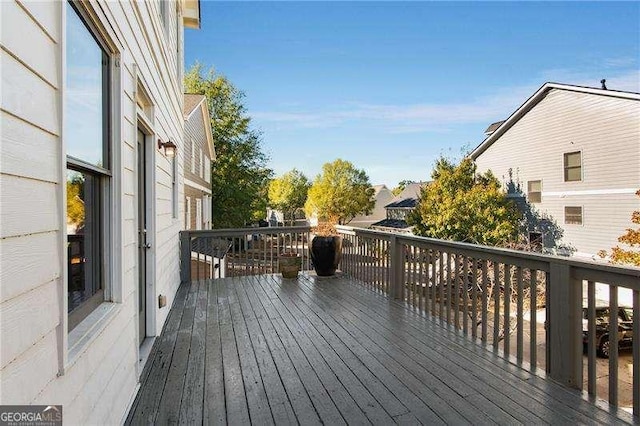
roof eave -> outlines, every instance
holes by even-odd
[[[555,89],[615,97],[633,100],[640,100],[640,94],[636,93],[586,87],[548,82],[544,84],[503,122],[495,131],[485,138],[482,143],[475,148],[469,155],[471,159],[475,160],[504,133],[518,121],[545,97],[548,91]]]
[[[201,29],[201,9],[200,0],[182,0],[183,8],[183,25],[188,28],[197,29]]]

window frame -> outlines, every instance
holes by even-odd
[[[542,181],[543,180],[540,179],[536,180],[531,180],[527,181],[527,201],[530,203],[541,203],[542,201]],[[536,182],[539,183],[539,191],[532,191],[531,188],[531,184]],[[534,197],[532,197],[532,194],[539,194],[537,199],[534,199]]]
[[[583,206],[579,206],[573,205],[571,206],[564,206],[563,210],[564,216],[564,224],[567,225],[583,226],[584,224],[584,210]],[[579,208],[580,210],[580,221],[579,223],[575,222],[568,222],[568,216],[576,216],[578,215],[573,213],[569,214],[567,213],[567,209],[571,209],[569,208]]]
[[[563,182],[567,183],[570,182],[579,182],[583,181],[583,154],[582,150],[578,150],[574,151],[568,152],[563,153]],[[568,156],[578,154],[579,154],[580,158],[580,166],[568,166]],[[568,174],[570,170],[579,169],[580,169],[580,175],[579,179],[569,179]]]
[[[177,155],[174,155],[171,159],[171,169],[172,169],[171,173],[172,195],[172,218],[177,220],[178,216],[178,186],[177,182],[178,176],[178,164]]]
[[[95,195],[98,200],[94,203],[95,211],[91,213],[97,217],[96,229],[92,233],[97,244],[94,250],[96,270],[94,278],[99,282],[99,288],[95,293],[70,312],[67,307],[67,332],[70,332],[111,296],[112,243],[113,243],[111,220],[114,216],[112,191],[114,184],[113,177],[114,161],[113,135],[115,130],[113,126],[114,106],[113,92],[117,86],[114,80],[113,66],[115,61],[115,56],[106,42],[97,36],[98,31],[86,12],[72,1],[65,1],[63,6],[71,8],[102,52],[101,64],[102,68],[102,152],[103,166],[99,166],[67,154],[67,146],[64,144],[65,183],[68,170],[92,176],[96,181]],[[69,259],[65,264],[66,286],[65,300],[69,298]],[[65,231],[63,239],[68,246],[69,235]],[[63,216],[66,217],[67,209],[65,202]],[[63,60],[66,65],[66,52]],[[62,95],[66,97],[66,89]]]

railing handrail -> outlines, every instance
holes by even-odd
[[[472,253],[475,257],[490,258],[498,255],[502,261],[512,258],[514,261],[528,263],[535,262],[532,268],[548,272],[550,263],[571,268],[573,277],[581,279],[596,280],[602,282],[614,282],[618,285],[635,290],[640,290],[640,268],[632,266],[623,266],[555,255],[526,252],[513,249],[486,246],[469,243],[444,240],[406,234],[394,234],[382,231],[339,225],[335,227],[338,232],[362,235],[369,235],[385,240],[390,240],[393,235],[398,243],[426,244],[440,248],[454,249],[458,251]],[[595,273],[599,278],[593,277]]]
[[[290,226],[288,227],[258,227],[236,228],[231,228],[207,230],[188,230],[180,231],[181,234],[196,237],[228,237],[249,235],[258,234],[274,234],[297,233],[306,232],[310,231],[311,226]]]

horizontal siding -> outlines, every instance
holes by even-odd
[[[2,48],[8,51],[54,88],[58,88],[59,78],[56,56],[57,43],[46,33],[21,5],[13,1],[2,1],[0,5],[0,9],[2,13]]]
[[[4,302],[0,304],[0,333],[3,343],[0,348],[1,365],[4,367],[30,348],[50,332],[55,329],[59,322],[59,306],[58,287],[61,281],[55,280],[38,287],[20,296]]]
[[[553,217],[564,231],[564,242],[573,246],[578,252],[595,254],[616,244],[617,238],[630,224],[631,211],[640,209],[640,202],[632,193],[640,187],[640,102],[636,101],[553,89],[536,105],[476,159],[479,171],[492,170],[506,187],[510,181],[526,193],[528,180],[542,180],[543,201],[535,207]],[[578,182],[564,182],[563,153],[582,151],[583,180]],[[564,206],[582,205],[585,213],[583,226],[564,225]],[[596,191],[604,195],[588,195]],[[605,195],[614,191],[625,193]]]
[[[547,96],[476,159],[480,171],[491,169],[499,179],[508,180],[508,169],[513,168],[515,178],[526,184],[527,180],[544,180],[544,191],[582,190],[613,188],[631,188],[640,186],[640,101],[630,100],[556,90],[552,90]],[[579,150],[583,152],[583,172],[584,178],[582,182],[564,182],[563,153]]]
[[[56,247],[59,240],[59,233],[55,231],[33,234],[19,238],[7,238],[2,243],[2,255],[0,259],[0,282],[2,282],[2,290],[0,294],[0,302],[4,302],[24,294],[44,284],[59,279],[61,275],[60,266],[61,259],[59,250],[51,250],[52,247]]]
[[[9,175],[0,175],[0,186],[2,190],[0,194],[0,204],[2,208],[2,220],[0,226],[0,237],[5,238],[54,231],[58,229],[59,225],[58,202],[57,197],[58,185],[51,183]]]
[[[36,1],[30,1],[20,0],[16,2],[26,10],[31,17],[32,17],[39,27],[43,29],[51,39],[57,42],[61,39],[62,30],[60,24],[61,20],[60,9],[56,2]]]
[[[8,2],[2,2],[1,46],[2,83],[2,143],[0,154],[0,175],[2,216],[0,248],[2,252],[0,277],[3,283],[0,304],[1,363],[0,396],[1,403],[59,403],[65,405],[65,419],[69,424],[102,423],[114,424],[121,420],[136,388],[138,370],[137,345],[137,188],[135,80],[132,71],[135,65],[154,106],[153,126],[156,133],[148,142],[154,145],[157,138],[173,140],[183,150],[182,88],[176,77],[176,9],[171,2],[166,36],[159,20],[157,2],[83,2],[120,55],[121,85],[119,119],[121,170],[114,170],[113,180],[122,191],[113,198],[121,205],[122,223],[117,225],[122,236],[122,250],[113,256],[122,257],[122,302],[93,333],[61,377],[56,376],[61,346],[56,328],[60,321],[62,243],[59,214],[66,201],[59,199],[64,154],[61,150],[61,95],[58,91],[63,2]],[[181,221],[164,219],[172,206],[164,200],[171,185],[170,164],[158,151],[153,150],[154,175],[158,177],[157,187],[163,200],[151,203],[156,219],[155,239],[162,244],[154,245],[157,272],[154,282],[156,292],[167,295],[170,305],[179,282],[178,234]],[[157,312],[155,327],[160,331],[169,310],[168,306]],[[7,389],[16,389],[23,380],[29,382],[8,394]]]
[[[57,354],[57,333],[55,329],[37,341],[21,355],[2,369],[2,386],[0,386],[0,404],[22,404],[26,401],[31,401],[49,382],[55,378],[58,371]]]
[[[25,66],[4,50],[2,49],[0,59],[2,65],[1,82],[2,86],[1,109],[54,135],[60,135],[59,119],[60,115],[57,90],[32,71]]]
[[[59,138],[5,112],[0,112],[0,128],[2,128],[2,140],[0,144],[0,173],[57,183],[60,175],[59,165],[60,151]],[[35,151],[39,155],[34,155]]]
[[[543,197],[543,202],[535,204],[535,208],[541,213],[554,220],[563,233],[562,243],[573,246],[579,252],[595,255],[599,250],[609,250],[618,243],[617,238],[624,233],[626,229],[633,226],[631,219],[631,211],[640,209],[640,203],[635,195],[630,194],[626,195],[617,195],[581,197]],[[564,210],[565,206],[579,206],[583,208],[583,225],[564,224]]]

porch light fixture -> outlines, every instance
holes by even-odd
[[[177,145],[169,139],[167,142],[164,142],[160,139],[158,139],[158,149],[164,149],[164,155],[167,157],[174,157],[177,149]]]

